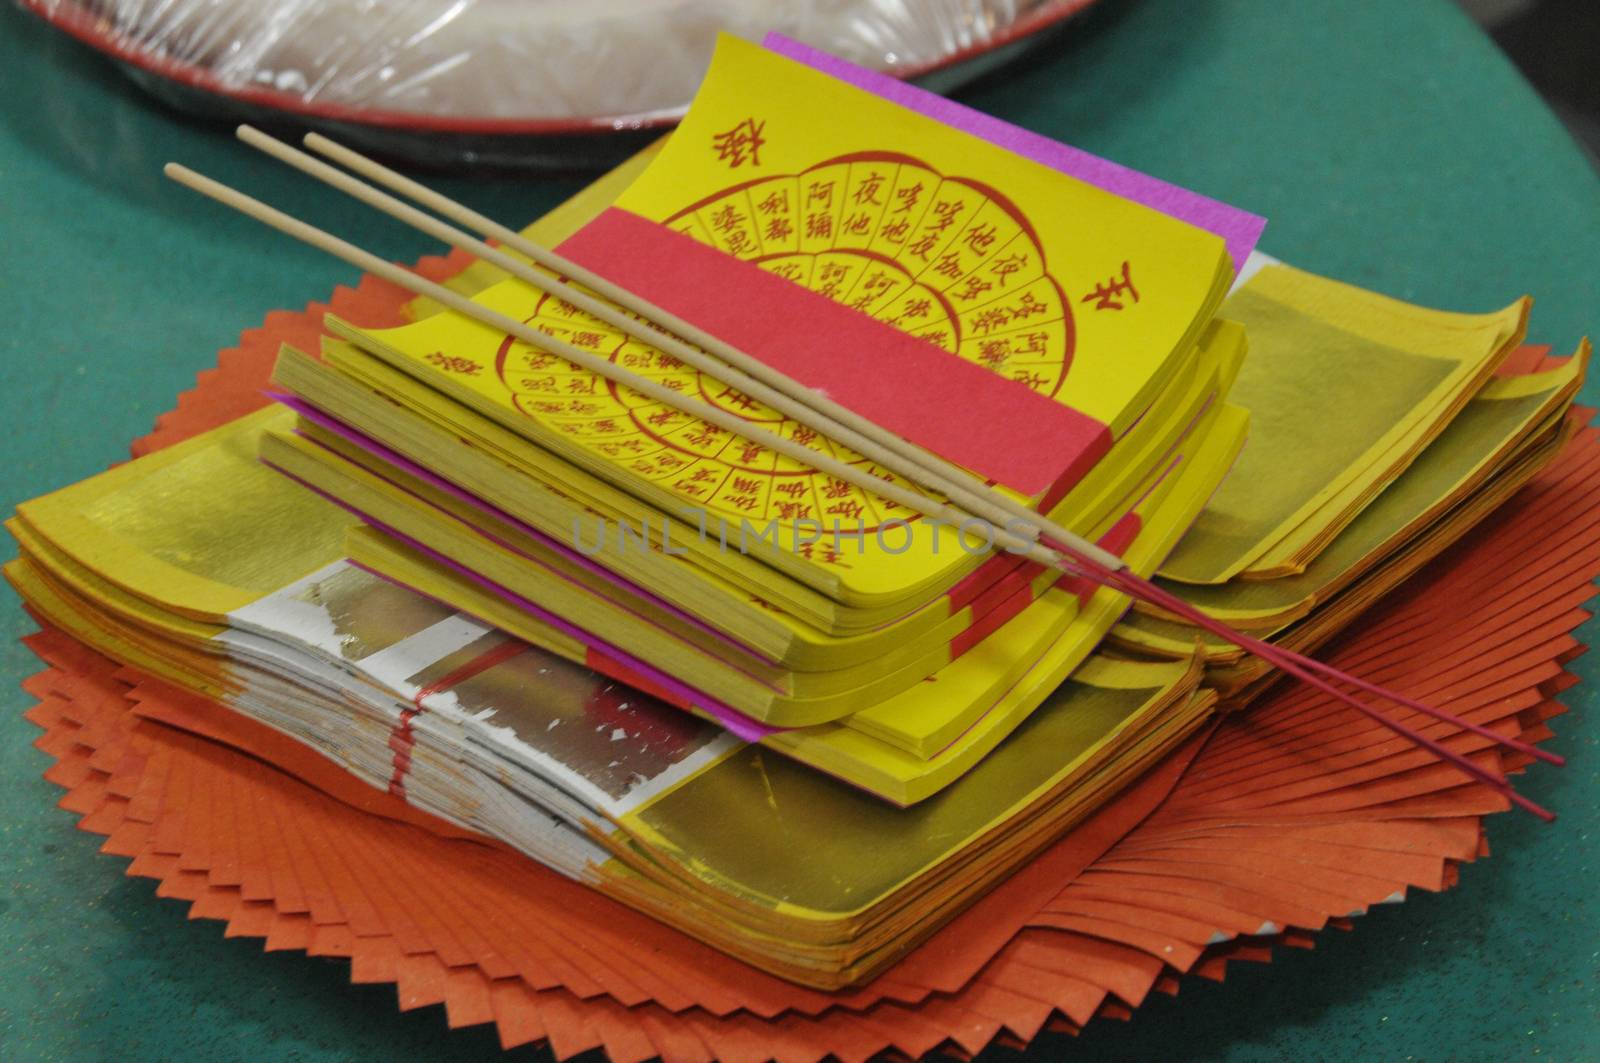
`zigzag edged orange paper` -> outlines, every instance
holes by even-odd
[[[351,958],[353,980],[395,982],[403,1008],[443,1002],[452,1026],[494,1021],[507,1046],[545,1039],[561,1057],[599,1046],[615,1059],[864,1059],[884,1051],[974,1053],[995,1040],[1024,1044],[1045,1027],[1074,1030],[1096,1015],[1128,1015],[1154,989],[1174,989],[1182,972],[1220,977],[1229,959],[1265,959],[1272,943],[1309,944],[1309,934],[1410,888],[1439,889],[1455,884],[1459,865],[1484,853],[1481,818],[1507,804],[1431,756],[1310,690],[1286,689],[1216,727],[885,976],[853,993],[827,995],[762,976],[506,851],[327,770],[222,710],[116,666],[49,630],[30,643],[50,667],[27,683],[65,805],[137,874],[160,880],[159,894],[190,900],[192,916],[226,920],[229,934],[264,938],[266,946]],[[1372,612],[1327,655],[1330,662],[1529,742],[1546,739],[1580,644],[1572,637],[1600,560],[1600,437],[1588,430],[1496,517]],[[279,339],[317,328],[317,315],[277,315],[241,340],[136,450],[140,454],[226,420],[265,400],[257,390]],[[1433,721],[1407,720],[1499,773],[1521,769],[1523,759]],[[337,312],[399,317],[401,295],[369,281],[330,300]],[[473,905],[440,904],[441,882]]]

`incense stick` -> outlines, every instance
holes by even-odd
[[[957,523],[967,515],[943,502],[804,446],[702,401],[682,395],[597,355],[487,308],[253,198],[177,164],[168,163],[165,174],[186,186],[340,259],[532,345],[558,354],[602,377],[924,515]],[[1297,654],[1241,635],[1127,569],[1125,563],[1090,543],[1086,552],[1074,545],[1084,541],[1062,528],[1056,541],[1059,551],[991,523],[992,542],[1039,564],[1076,575],[1168,608],[1205,629],[1237,643],[1436,755],[1547,821],[1555,816],[1514,791],[1508,783],[1418,731],[1389,718],[1318,677],[1320,672],[1501,744],[1553,760],[1553,755],[1348,675]],[[913,480],[948,486],[948,493],[972,496],[978,513],[1008,512],[1002,502],[1012,502],[989,489],[976,493],[945,471],[939,458],[914,463],[899,455],[884,465]],[[851,426],[812,407],[808,400],[830,401],[784,376],[771,374],[796,393],[785,396],[806,410],[801,420],[810,425],[829,422],[859,436]],[[1034,511],[1019,507],[1032,532],[1050,534],[1058,528]],[[240,131],[251,143],[271,142],[284,150],[271,153],[288,161],[298,152],[252,131]],[[418,213],[401,203],[388,213],[405,220]],[[328,167],[345,191],[360,185]],[[366,201],[390,198],[370,189],[369,194],[351,193]],[[886,432],[854,414],[848,415],[881,436]],[[377,169],[382,168],[341,147],[338,151]],[[754,364],[753,359],[716,340],[717,345]],[[416,185],[431,201],[452,202]],[[628,295],[623,296],[635,309],[650,305]],[[313,167],[299,167],[322,177],[313,159]],[[464,215],[479,218],[459,205],[452,206]],[[481,243],[485,252],[504,257]],[[408,186],[416,183],[391,175]],[[439,225],[430,221],[425,232]]]
[[[583,348],[485,307],[350,243],[176,163],[168,163],[164,172],[171,178],[204,195],[392,283],[437,300],[452,309],[529,344],[557,354],[579,366],[675,409],[770,449],[794,460],[930,517],[956,524],[970,515],[896,481],[880,477],[834,457],[812,449],[701,400],[684,395]],[[1065,555],[998,527],[993,529],[993,542],[1045,566],[1058,568],[1069,561]]]
[[[574,278],[611,301],[597,299],[359,181],[249,127],[239,127],[240,139],[392,216],[503,269],[546,293],[557,295],[645,343],[651,344],[819,431],[896,473],[950,498],[972,514],[1014,532],[1064,547],[1067,553],[1138,578],[1116,557],[942,458],[920,448],[742,351],[582,266],[439,193],[319,134],[306,134],[305,143],[327,157],[513,249],[550,269]],[[1284,671],[1308,670],[1432,717],[1449,720],[1496,742],[1553,764],[1565,763],[1558,755],[1496,733],[1283,648],[1256,641],[1257,654],[1273,663],[1292,662]],[[1208,630],[1238,642],[1233,630],[1201,623]]]
[[[439,239],[494,264],[539,289],[562,298],[645,343],[653,345],[821,432],[891,471],[951,499],[970,514],[1029,539],[1039,538],[1076,558],[1092,561],[1109,571],[1121,571],[1152,589],[1156,586],[1132,573],[1121,559],[951,463],[915,445],[653,303],[450,198],[318,133],[306,134],[304,144],[330,159],[447,217],[606,297],[601,300],[496,249],[249,127],[238,128],[240,139]],[[1556,765],[1565,763],[1559,755],[1496,733],[1287,649],[1256,641],[1252,652],[1277,665],[1284,661],[1435,718],[1446,718],[1498,743]],[[1243,636],[1229,628],[1191,621],[1238,644]]]

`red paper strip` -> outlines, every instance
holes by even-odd
[[[410,768],[415,741],[412,721],[425,710],[425,698],[446,691],[519,654],[527,649],[527,645],[517,641],[509,641],[479,655],[437,681],[418,690],[412,701],[412,705],[403,711],[391,734],[388,744],[393,752],[393,772],[388,785],[388,793],[405,798],[404,778]]]
[[[719,338],[915,444],[1031,497],[1078,481],[1110,447],[1110,430],[1095,419],[855,310],[632,213],[611,207],[560,246],[561,254]]]

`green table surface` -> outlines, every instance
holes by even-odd
[[[1012,121],[1267,215],[1266,251],[1313,270],[1428,305],[1468,311],[1494,308],[1527,291],[1536,297],[1531,337],[1567,349],[1600,319],[1600,181],[1554,118],[1488,40],[1446,0],[1359,4],[1330,0],[1107,0],[1105,9],[1024,62],[963,91],[962,100]],[[339,265],[199,202],[160,178],[160,163],[178,158],[335,228],[354,220],[346,204],[241,149],[221,129],[184,120],[149,102],[111,68],[3,3],[0,18],[0,387],[6,437],[0,479],[4,507],[105,469],[237,335],[275,308],[300,306],[353,276]],[[1096,1022],[1081,1038],[1043,1037],[1031,1054],[1089,1059],[1600,1059],[1600,935],[1593,879],[1600,870],[1600,760],[1590,708],[1600,704],[1600,662],[1586,657],[1555,747],[1573,759],[1566,770],[1538,769],[1524,789],[1563,815],[1554,827],[1508,814],[1488,827],[1494,856],[1464,869],[1460,888],[1373,911],[1350,933],[1325,933],[1314,953],[1289,949],[1269,967],[1236,964],[1224,985],[1189,979],[1176,999],[1158,995],[1129,1022]],[[479,1058],[498,1049],[487,1027],[449,1033],[440,1008],[399,1015],[392,988],[349,985],[346,963],[263,952],[258,941],[223,939],[219,924],[187,921],[183,904],[158,898],[59,810],[16,683],[38,665],[17,639],[32,626],[9,593],[0,602],[0,874],[0,1058],[346,1060]],[[443,189],[507,221],[527,221],[578,187],[575,179],[443,179]],[[410,260],[428,249],[403,230],[359,218],[379,252]]]

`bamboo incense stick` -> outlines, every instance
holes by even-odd
[[[495,265],[548,294],[554,294],[645,343],[653,345],[815,429],[895,473],[944,496],[994,527],[1051,545],[1110,570],[1131,573],[1121,559],[937,455],[923,449],[627,289],[438,192],[320,134],[308,132],[303,143],[324,156],[447,217],[600,294],[601,300],[428,216],[246,125],[238,129],[240,139],[392,216]],[[1291,651],[1253,640],[1251,651],[1277,665],[1281,656],[1302,668],[1439,719],[1437,710]],[[1453,721],[1497,742],[1553,764],[1565,763],[1560,756],[1464,721]],[[1241,634],[1183,612],[1181,605],[1170,611],[1243,647]],[[968,515],[956,512],[957,524]]]
[[[824,454],[701,400],[681,394],[608,359],[476,303],[350,243],[176,163],[166,165],[165,175],[219,202],[377,276],[437,301],[464,315],[562,357],[609,380],[771,450],[927,516],[955,525],[971,516],[894,480],[879,477],[830,455]],[[1070,562],[1065,555],[1000,527],[994,527],[993,542],[1043,565],[1057,568]]]
[[[535,346],[557,353],[598,375],[924,515],[957,524],[968,515],[943,502],[804,446],[702,401],[682,395],[610,361],[485,307],[328,233],[180,165],[168,163],[165,174],[188,187],[373,274]],[[1060,551],[991,523],[992,543],[1034,561],[1160,605],[1204,628],[1229,639],[1444,759],[1525,809],[1549,821],[1554,815],[1515,792],[1509,783],[1419,731],[1386,716],[1329,684],[1318,672],[1510,747],[1559,761],[1543,751],[1283,649],[1241,635],[1127,569],[1124,562],[1089,543],[1092,553],[1076,549],[1081,539],[1064,530]],[[928,460],[912,463],[905,458],[883,464],[898,471],[912,464],[917,472],[899,474],[974,496],[978,512],[1008,513],[996,500],[1011,501],[986,488],[976,493],[942,469],[940,460],[920,451]],[[779,374],[772,374],[797,393],[784,396],[805,408],[805,424],[840,423],[853,435],[862,435],[848,424],[810,406],[808,399],[832,402]],[[1031,510],[1019,506],[1033,533],[1050,532],[1055,525]],[[258,146],[272,139],[243,129],[240,134]],[[855,414],[847,415],[880,436],[888,433]],[[279,144],[273,154],[290,162],[295,149]],[[396,203],[402,209],[385,211],[406,221],[412,209]],[[345,191],[359,184],[333,171]],[[416,185],[430,199],[449,205],[451,201]],[[751,357],[715,341],[740,359],[759,365]],[[641,300],[624,295],[635,307],[649,307]],[[360,156],[341,148],[339,152],[361,161]],[[300,166],[315,176],[325,176],[311,167]],[[477,219],[466,207],[453,208]],[[367,194],[350,193],[370,202]],[[431,220],[423,231],[435,230]]]
[[[1116,557],[942,458],[911,443],[718,338],[555,252],[439,193],[317,133],[306,134],[305,143],[327,157],[448,217],[606,296],[603,300],[510,256],[246,125],[237,130],[242,140],[396,218],[499,267],[548,294],[555,294],[636,338],[682,360],[836,440],[891,471],[955,501],[973,515],[1016,534],[1066,548],[1068,553],[1138,578]],[[1435,718],[1445,717],[1426,704],[1395,693],[1291,651],[1253,640],[1250,650],[1277,665],[1283,657],[1299,667]],[[1558,755],[1466,721],[1453,720],[1469,730],[1549,763],[1565,763]],[[1243,636],[1183,611],[1184,603],[1170,610],[1239,645]]]

